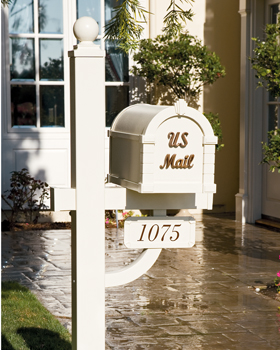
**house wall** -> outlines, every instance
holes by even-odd
[[[223,140],[225,147],[220,151],[216,153],[216,158],[215,181],[217,185],[217,192],[214,196],[214,210],[231,212],[235,211],[235,194],[238,193],[239,179],[239,139],[240,93],[240,27],[239,0],[226,1],[222,0],[203,0],[194,2],[192,7],[194,14],[193,21],[188,21],[186,26],[190,33],[200,38],[205,45],[211,50],[217,53],[226,69],[226,77],[219,80],[210,87],[206,87],[198,103],[197,107],[200,111],[218,113],[221,120],[223,135]],[[150,15],[150,36],[153,37],[161,33],[163,26],[163,19],[166,14],[166,10],[171,0],[150,0],[150,11],[156,13],[156,16]],[[184,3],[183,8],[188,8],[191,6]]]
[[[210,49],[214,51],[220,56],[222,63],[226,68],[227,76],[214,84],[213,87],[205,89],[198,103],[198,109],[201,111],[219,113],[222,123],[224,138],[225,148],[221,151],[217,153],[216,168],[216,173],[217,193],[214,197],[214,204],[216,207],[226,211],[234,211],[235,199],[234,195],[238,192],[238,172],[239,118],[239,60],[240,54],[239,50],[240,40],[240,17],[238,13],[238,0],[224,1],[226,0],[198,0],[193,3],[192,9],[195,14],[193,21],[188,21],[187,28],[191,34],[199,37]],[[170,0],[142,0],[141,3],[146,4],[150,11],[156,15],[149,15],[149,22],[146,28],[146,36],[153,37],[162,33],[163,21]],[[43,144],[49,140],[41,136],[35,139],[33,133],[30,137],[33,143],[39,142],[32,149],[41,149]],[[73,19],[69,17],[69,25],[68,32],[72,34],[72,27]],[[183,8],[187,9],[191,6],[185,3],[180,4]],[[9,165],[6,171],[7,174],[15,168]],[[67,187],[69,180],[69,176],[67,176],[66,182],[62,185]],[[14,165],[14,159],[10,163],[5,161],[5,165],[9,164]],[[4,39],[2,37],[2,44],[7,45]],[[19,147],[10,146],[8,147],[18,149]],[[6,126],[4,125],[3,131],[6,132]],[[55,144],[50,148],[57,148]],[[8,139],[11,143],[16,141]]]
[[[204,27],[204,43],[219,56],[226,69],[226,77],[219,80],[212,86],[204,89],[204,112],[210,112],[218,113],[221,120],[223,135],[223,139],[225,146],[222,150],[216,153],[216,158],[215,181],[217,185],[217,192],[214,198],[214,204],[222,210],[229,212],[235,211],[235,195],[238,191],[239,182],[239,128],[240,106],[240,27],[239,0],[226,1],[220,0],[206,0],[206,21]]]

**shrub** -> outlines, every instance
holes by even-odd
[[[38,223],[39,213],[42,209],[46,209],[45,200],[49,198],[49,185],[45,182],[36,179],[30,175],[26,168],[21,169],[23,170],[17,171],[13,171],[10,180],[10,189],[4,192],[1,197],[4,201],[9,207],[11,211],[10,217],[6,214],[7,220],[8,218],[10,228],[12,228],[16,221],[19,214],[24,213],[27,223]]]
[[[280,47],[279,43],[280,39],[280,30],[279,17],[277,24],[268,24],[265,29],[266,39],[263,41],[258,38],[252,38],[256,45],[254,52],[255,56],[251,59],[252,67],[256,72],[256,77],[258,80],[258,87],[264,87],[273,97],[277,98],[280,97]],[[276,129],[268,132],[268,143],[263,143],[263,159],[261,163],[269,164],[272,172],[277,168],[280,174],[280,130],[276,128]]]
[[[174,98],[185,99],[190,106],[197,101],[204,85],[211,85],[218,79],[225,76],[225,68],[221,65],[219,57],[202,44],[200,40],[186,32],[166,31],[163,35],[159,35],[154,39],[144,39],[140,41],[139,50],[133,58],[136,63],[132,68],[133,74],[144,77],[150,88],[151,85],[165,87],[173,94]],[[219,142],[218,150],[225,145],[222,144],[222,132],[218,114],[210,113],[205,115],[212,125],[215,135],[218,136]]]

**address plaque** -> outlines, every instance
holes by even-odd
[[[191,217],[169,217],[131,217],[127,218],[124,224],[124,243],[127,248],[189,248],[194,246],[195,242],[195,220]]]

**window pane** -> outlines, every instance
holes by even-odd
[[[78,18],[85,16],[93,17],[98,24],[99,26],[99,35],[101,32],[101,10],[100,5],[101,1],[99,0],[77,0],[77,18]]]
[[[55,33],[59,34],[63,33],[63,7],[62,0],[39,0],[39,32],[42,33]]]
[[[106,41],[105,45],[106,51],[106,61],[105,65],[106,69],[106,81],[112,82],[113,81],[121,81],[128,82],[129,78],[128,57],[129,56],[120,50],[121,49],[116,48],[116,42]]]
[[[30,33],[34,32],[33,13],[33,0],[17,0],[12,2],[9,6],[9,32],[12,33]]]
[[[276,102],[278,99],[279,101],[279,99],[271,94],[271,92],[268,92],[268,98],[269,102]]]
[[[40,99],[41,123],[41,127],[64,127],[64,86],[40,86]]]
[[[117,6],[121,5],[123,2],[123,0],[105,0],[105,25],[115,16],[114,9]]]
[[[114,119],[118,114],[120,112],[129,105],[129,90],[128,86],[118,86],[120,87],[112,86],[107,86],[106,89],[106,127],[110,127]]]
[[[35,86],[17,85],[19,86],[11,86],[11,106],[12,122],[12,126],[27,126],[36,127],[36,95]]]
[[[274,130],[278,127],[278,121],[279,105],[278,105],[272,104],[274,105],[269,105],[269,118],[268,116],[269,131]]]
[[[272,24],[276,24],[277,22],[277,15],[279,11],[279,4],[274,4],[276,5],[272,5],[271,8],[271,22]]]
[[[60,81],[64,79],[63,66],[63,39],[58,40],[46,39],[40,39],[40,80],[56,80],[54,81],[60,80]]]
[[[10,38],[10,70],[11,80],[16,80],[20,79],[29,80],[35,80],[35,72],[34,49],[34,39],[16,38]]]

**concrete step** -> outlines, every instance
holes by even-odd
[[[280,222],[269,219],[265,219],[264,218],[256,220],[255,224],[266,228],[271,229],[275,231],[280,232]]]

